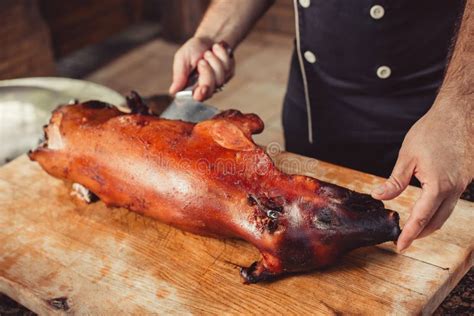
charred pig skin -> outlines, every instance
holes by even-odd
[[[368,196],[306,176],[285,174],[277,169],[265,151],[254,143],[251,135],[263,131],[263,123],[258,116],[229,110],[196,124],[175,120],[162,119],[148,114],[141,101],[135,98],[131,113],[124,113],[104,103],[96,101],[60,106],[53,112],[50,122],[45,128],[45,142],[29,154],[30,159],[38,162],[45,171],[54,177],[82,185],[96,195],[108,206],[123,207],[189,232],[220,238],[241,238],[254,245],[262,254],[261,260],[241,269],[241,274],[246,283],[270,280],[288,273],[304,272],[331,265],[346,252],[356,248],[396,240],[400,234],[399,217],[396,212],[385,209],[383,203]]]

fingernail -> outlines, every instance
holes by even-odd
[[[379,195],[384,193],[385,191],[385,185],[381,184],[383,185],[381,185],[374,189],[373,193]]]
[[[401,254],[403,254],[406,250],[408,247],[406,246],[402,247],[398,247],[397,245],[397,252]]]
[[[204,60],[200,60],[199,62],[199,66],[205,66],[206,65],[206,61]]]
[[[406,242],[404,243],[397,243],[397,250],[399,253],[403,253],[410,247],[411,243],[411,242],[406,243]]]
[[[208,86],[202,86],[200,90],[202,95],[205,96],[207,96],[207,93],[209,89],[208,90]]]

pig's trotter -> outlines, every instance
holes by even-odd
[[[272,273],[263,265],[262,261],[257,261],[253,263],[248,267],[240,267],[240,275],[242,276],[244,284],[252,284],[257,283],[261,281],[270,281],[275,279],[282,275],[279,273]]]

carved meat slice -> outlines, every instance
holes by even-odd
[[[252,141],[251,135],[263,131],[263,124],[258,116],[233,110],[226,111],[206,121],[195,124],[181,121],[161,119],[147,114],[146,106],[134,100],[132,104],[132,114],[127,114],[100,102],[92,101],[81,104],[60,106],[53,114],[49,124],[45,128],[46,142],[28,155],[52,176],[82,185],[96,195],[108,206],[123,207],[193,233],[223,238],[242,238],[257,247],[263,258],[240,271],[245,282],[250,283],[272,279],[283,274],[307,271],[333,264],[341,255],[355,248],[396,240],[400,233],[398,213],[383,208],[383,203],[368,196],[306,176],[290,175],[280,172],[266,153]]]

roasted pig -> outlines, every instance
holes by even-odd
[[[45,142],[29,154],[30,159],[37,161],[46,172],[53,176],[86,187],[108,206],[123,207],[192,233],[222,238],[241,238],[254,245],[262,254],[261,260],[241,269],[241,275],[246,283],[270,280],[285,274],[308,271],[333,264],[343,254],[355,248],[396,240],[400,233],[398,213],[385,209],[382,202],[373,199],[368,195],[359,193],[306,176],[285,174],[279,171],[264,150],[253,142],[251,135],[263,131],[263,123],[257,115],[228,110],[208,120],[195,124],[182,121],[161,119],[150,114],[145,104],[136,97],[128,100],[133,113],[124,113],[107,104],[96,101],[57,107],[45,129]]]

